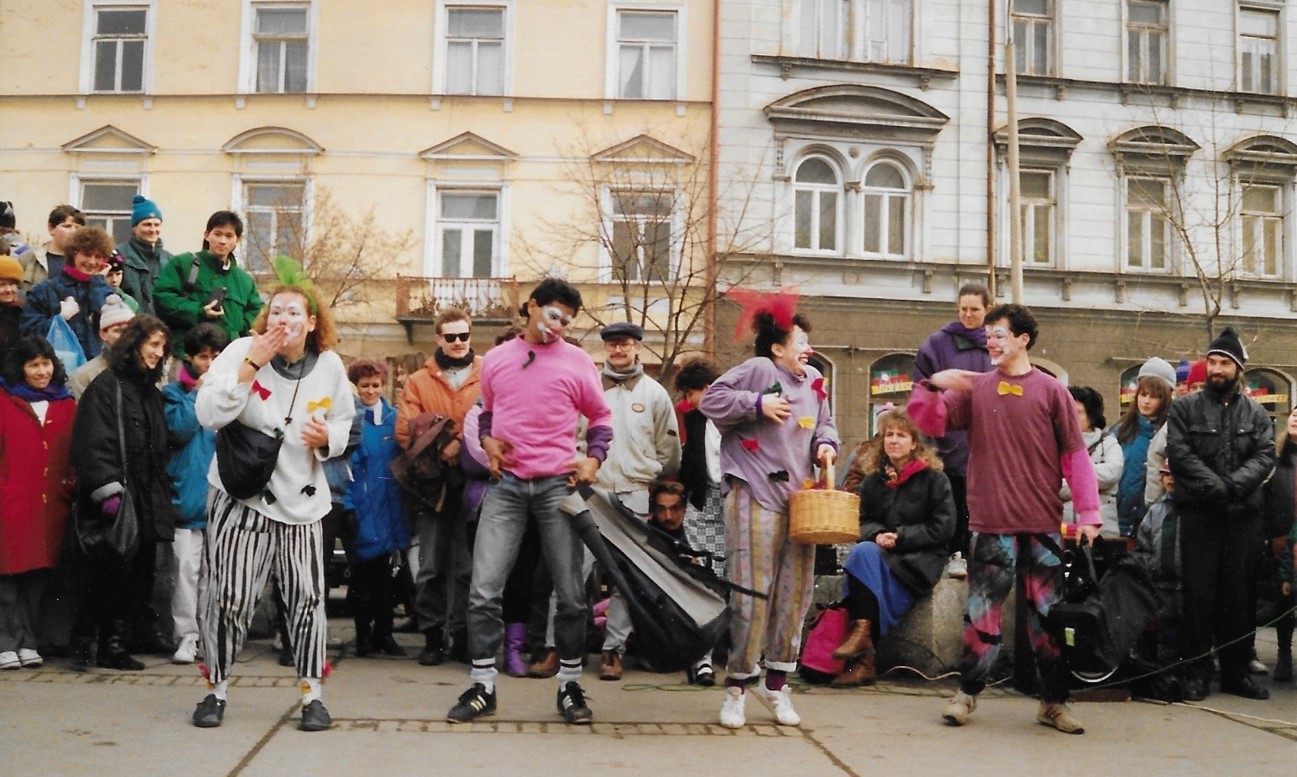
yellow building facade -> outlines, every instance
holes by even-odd
[[[223,208],[239,212],[248,224],[239,261],[259,273],[275,253],[299,253],[338,292],[344,354],[389,354],[432,345],[432,330],[416,325],[440,305],[465,301],[485,311],[512,305],[510,277],[523,294],[540,275],[557,272],[580,284],[595,315],[585,324],[625,317],[628,278],[646,289],[636,314],[651,314],[671,296],[667,285],[649,293],[650,282],[700,263],[702,243],[676,237],[693,197],[704,197],[713,94],[713,3],[568,0],[564,2],[393,0],[360,8],[340,0],[234,0],[219,4],[194,0],[53,0],[0,4],[0,28],[6,40],[31,42],[0,48],[0,199],[14,201],[19,231],[35,244],[46,240],[45,216],[57,203],[71,203],[123,240],[129,233],[130,197],[139,192],[156,202],[164,214],[163,245],[174,253],[197,250],[208,215]]]

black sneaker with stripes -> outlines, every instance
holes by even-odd
[[[496,710],[496,693],[492,691],[488,693],[485,686],[481,683],[476,683],[461,695],[456,705],[452,707],[447,716],[447,720],[452,723],[470,722],[476,718],[493,714]]]
[[[585,702],[583,688],[575,681],[570,681],[558,692],[557,701],[557,709],[563,716],[567,723],[577,725],[589,725],[592,721],[593,713]]]

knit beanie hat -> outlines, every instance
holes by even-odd
[[[142,195],[136,194],[132,200],[133,205],[131,219],[132,228],[137,225],[142,221],[151,218],[162,219],[162,215],[160,210],[156,204]]]
[[[1182,358],[1177,366],[1175,371],[1177,383],[1183,383],[1187,382],[1190,369],[1190,363],[1188,359]]]
[[[0,256],[0,280],[9,280],[20,284],[22,280],[22,268],[18,261],[10,256]]]
[[[1238,335],[1232,327],[1226,327],[1216,339],[1212,342],[1207,351],[1207,355],[1216,354],[1225,356],[1235,361],[1241,371],[1244,367],[1247,359],[1247,353]]]
[[[119,295],[113,294],[107,297],[101,308],[99,325],[101,332],[115,325],[130,321],[135,315]]]
[[[1167,361],[1155,356],[1148,359],[1141,367],[1138,373],[1137,380],[1146,377],[1155,377],[1165,381],[1173,392],[1176,386],[1176,371]]]
[[[1205,383],[1206,379],[1206,364],[1205,359],[1199,359],[1191,363],[1185,381],[1188,386],[1192,386],[1199,383]]]
[[[0,201],[0,228],[16,229],[16,216],[12,202],[8,201]]]

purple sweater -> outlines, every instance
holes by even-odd
[[[915,358],[913,379],[915,383],[945,369],[960,369],[983,373],[990,371],[992,367],[985,345],[986,337],[984,328],[968,330],[959,320],[947,324],[928,338],[920,348]],[[968,466],[968,432],[952,429],[937,441],[937,451],[948,473],[966,475]]]
[[[808,365],[803,376],[796,376],[765,357],[753,357],[727,371],[706,390],[698,408],[722,433],[720,460],[722,474],[743,481],[760,504],[769,511],[786,512],[788,496],[801,489],[805,479],[811,477],[814,456],[820,444],[828,444],[837,450],[839,439],[826,399],[819,395],[825,390],[820,373]],[[781,424],[775,424],[757,411],[758,398],[777,384],[781,390],[777,393],[791,404],[791,416]],[[728,479],[724,478],[724,490],[728,491]]]

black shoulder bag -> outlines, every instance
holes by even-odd
[[[118,441],[122,472],[121,479],[120,506],[114,518],[109,520],[100,515],[87,516],[78,508],[75,524],[75,531],[79,546],[87,557],[107,561],[125,561],[133,557],[139,545],[139,519],[127,475],[128,463],[125,444],[122,392],[120,382],[115,382]]]
[[[216,454],[218,473],[224,490],[234,499],[249,499],[263,492],[272,476],[283,443],[285,430],[292,421],[292,414],[301,379],[299,375],[289,407],[289,414],[284,420],[284,428],[275,430],[273,435],[252,428],[235,419],[216,432]]]

